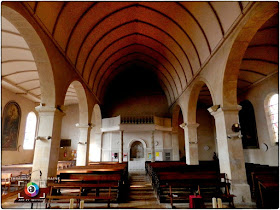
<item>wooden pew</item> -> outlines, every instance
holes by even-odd
[[[224,201],[228,201],[232,207],[234,206],[232,198],[236,196],[230,194],[230,184],[225,174],[221,174],[219,171],[219,166],[217,161],[211,161],[210,164],[207,162],[200,163],[203,165],[187,165],[182,162],[156,162],[154,163],[146,162],[146,170],[150,177],[152,181],[153,187],[157,195],[160,202],[165,202],[170,199],[171,206],[173,207],[174,200],[179,202],[181,201],[185,202],[189,200],[189,195],[196,193],[201,195],[205,199],[211,200],[212,197],[221,197]]]
[[[103,164],[99,163],[101,164],[97,164],[86,166],[76,166],[66,169],[62,169],[58,171],[59,182],[54,184],[50,183],[49,185],[52,189],[50,194],[47,199],[71,199],[73,196],[64,195],[57,193],[53,190],[68,189],[79,189],[78,197],[73,197],[78,200],[81,199],[89,199],[102,200],[106,198],[109,208],[110,202],[114,199],[118,201],[122,199],[122,194],[127,190],[128,180],[127,163],[121,164]],[[100,195],[101,190],[107,192],[107,195]],[[95,192],[94,196],[91,192]],[[115,192],[116,196],[112,196]]]
[[[252,172],[253,180],[254,178],[255,191],[256,203],[258,208],[278,208],[279,200],[279,177],[278,173],[266,171],[267,172]]]
[[[64,182],[60,183],[50,183],[49,185],[50,189],[50,193],[46,198],[46,208],[50,208],[51,202],[51,200],[56,199],[76,199],[77,201],[77,208],[80,200],[89,200],[87,199],[94,200],[92,199],[99,200],[107,200],[107,205],[108,209],[110,207],[110,203],[113,198],[111,195],[111,189],[113,188],[117,188],[118,186],[118,182],[113,182],[98,184],[85,183],[77,182]],[[78,195],[72,195],[74,194],[66,195],[52,195],[53,189],[78,189]],[[93,188],[108,188],[108,194],[104,195],[101,195],[97,189],[95,195],[83,195],[83,190],[86,189],[91,189]]]

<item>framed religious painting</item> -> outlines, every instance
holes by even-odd
[[[21,116],[21,111],[20,107],[16,102],[12,101],[9,101],[5,106],[3,111],[2,120],[2,150],[17,150],[18,141],[18,137],[19,133]]]

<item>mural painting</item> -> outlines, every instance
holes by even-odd
[[[19,105],[15,102],[11,101],[6,104],[4,108],[3,114],[2,125],[2,150],[17,150],[18,136],[20,126],[21,112]]]

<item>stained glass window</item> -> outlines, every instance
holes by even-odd
[[[273,97],[272,95],[269,101],[269,116],[271,121],[274,138],[275,142],[278,142],[278,108],[279,110],[278,105],[278,94],[274,94]]]
[[[34,143],[36,127],[37,118],[35,113],[34,112],[30,112],[27,117],[25,132],[23,147],[23,149],[28,150],[30,150],[34,148]]]

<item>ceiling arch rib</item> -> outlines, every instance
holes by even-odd
[[[105,90],[104,88],[111,82],[115,75],[116,75],[122,71],[118,69],[122,69],[125,70],[125,67],[128,65],[134,64],[134,63],[138,64],[139,62],[142,64],[146,65],[148,69],[152,68],[153,69],[158,73],[160,79],[158,80],[162,82],[162,83],[166,89],[168,94],[165,93],[168,99],[169,100],[171,101],[175,99],[175,96],[172,88],[171,87],[169,80],[166,77],[157,67],[145,61],[138,59],[132,59],[130,60],[120,64],[119,66],[114,69],[116,70],[112,72],[104,82],[98,92],[99,94],[98,96],[102,98],[104,97]],[[172,94],[172,99],[171,96],[171,92]],[[163,86],[162,88],[164,89]]]
[[[216,9],[215,9],[211,3],[212,2],[208,2],[209,5],[215,15],[217,21],[218,21],[222,35],[223,37],[225,35],[225,31],[222,25],[221,20],[218,14],[217,13]]]
[[[99,70],[98,65],[101,65],[102,61],[107,59],[112,56],[111,52],[117,51],[119,49],[129,44],[132,44],[137,42],[138,44],[142,44],[159,52],[167,58],[175,71],[177,76],[179,76],[179,80],[182,90],[187,84],[187,78],[185,73],[184,75],[184,69],[181,68],[182,63],[181,65],[180,61],[177,61],[175,56],[172,55],[174,54],[172,51],[170,52],[166,50],[160,42],[156,42],[152,39],[148,38],[145,37],[147,36],[135,35],[131,36],[127,36],[125,35],[123,39],[118,39],[118,40],[117,44],[115,41],[113,45],[109,44],[110,48],[105,52],[101,58],[100,57],[98,54],[98,51],[92,53],[92,54],[91,58],[94,60],[92,65],[95,65],[93,69],[92,66],[88,66],[88,68],[85,68],[84,76],[85,80],[87,78],[91,78],[92,74],[95,76]],[[106,49],[107,49],[107,41],[103,44]],[[103,46],[99,47],[100,51],[102,50]],[[103,50],[102,53],[104,52]]]
[[[195,51],[198,58],[198,60],[201,66],[201,59],[196,46],[189,35],[184,29],[182,26],[169,16],[162,12],[151,7],[137,3],[138,4],[134,4],[126,6],[122,8],[120,8],[112,12],[105,16],[92,27],[88,32],[81,43],[80,47],[77,54],[75,64],[76,66],[82,47],[88,38],[90,38],[90,34],[102,23],[103,25],[107,24],[102,22],[104,22],[108,20],[112,24],[112,20],[108,19],[110,18],[118,20],[120,19],[117,17],[111,17],[112,15],[116,16],[117,13],[122,13],[118,15],[122,16],[123,20],[124,14],[128,13],[129,14],[129,11],[122,11],[124,10],[133,9],[132,14],[135,14],[135,9],[139,10],[141,8],[147,9],[149,13],[148,17],[144,11],[137,11],[140,20],[141,16],[143,17],[141,18],[149,17],[150,21],[159,19],[161,20],[164,18],[163,17],[170,21],[180,29],[185,35],[188,39],[190,41],[191,45]],[[159,17],[150,17],[153,15],[151,11],[158,13]],[[166,27],[166,22],[168,22],[168,21],[159,21],[158,24],[160,24],[164,23]],[[125,16],[131,17],[130,16],[132,15],[126,15]],[[187,40],[184,41],[187,42]]]
[[[210,54],[211,54],[212,49],[211,48],[209,41],[203,28],[199,22],[196,18],[184,5],[179,2],[176,2],[178,5],[186,11],[186,13],[188,13],[196,23],[199,28],[201,31],[207,44],[208,49]]]
[[[109,52],[111,47],[112,46],[120,41],[126,41],[127,38],[134,36],[138,36],[143,37],[141,40],[145,41],[145,39],[149,41],[149,44],[151,41],[154,42],[163,48],[164,48],[163,50],[166,54],[170,53],[169,57],[171,61],[172,60],[178,63],[179,65],[180,66],[176,69],[181,69],[181,71],[185,71],[179,59],[171,49],[161,42],[147,35],[136,32],[137,33],[133,33],[122,36],[119,38],[113,41],[104,47],[102,50],[98,55],[95,59],[94,57],[94,61],[90,69],[90,72],[87,78],[90,78],[96,63],[103,54],[103,53],[108,50]],[[187,79],[186,74],[184,74],[186,81],[187,83]],[[171,58],[171,57],[175,58],[175,60]],[[156,47],[159,48],[161,47]]]
[[[63,5],[62,5],[58,14],[55,21],[52,32],[53,33],[51,33],[53,37],[54,35],[58,21],[62,12],[64,9],[67,3],[68,2],[63,2]]]
[[[160,63],[160,62],[146,54],[142,52],[138,52],[132,51],[133,52],[128,52],[117,59],[106,68],[105,69],[104,71],[99,74],[101,76],[97,77],[96,78],[96,82],[94,83],[93,90],[97,90],[96,91],[97,94],[100,83],[102,80],[106,80],[106,75],[110,75],[113,70],[118,66],[118,62],[120,62],[124,59],[129,59],[129,56],[133,56],[134,60],[135,59],[141,56],[144,57],[143,59],[150,62],[154,63],[154,66],[158,66],[159,69],[159,66],[161,70],[164,75],[169,78],[170,81],[172,81],[173,86],[170,86],[177,91],[172,91],[178,96],[179,93],[175,82],[173,77],[169,74],[167,74],[166,67]]]
[[[108,60],[113,58],[113,56],[122,51],[125,49],[133,47],[137,47],[138,46],[146,48],[153,52],[149,53],[147,53],[151,55],[151,57],[154,57],[155,55],[154,53],[158,54],[161,57],[167,62],[171,65],[174,70],[176,74],[175,79],[176,77],[176,85],[178,81],[181,85],[181,89],[180,89],[181,91],[183,87],[179,76],[175,68],[172,64],[166,57],[156,50],[147,46],[143,44],[136,43],[132,43],[124,46],[120,48],[108,56],[107,57],[104,61],[100,66],[96,72],[95,77],[92,79],[95,80],[95,79],[99,73],[100,69],[102,69],[102,67]],[[167,70],[168,74],[172,77],[173,77],[169,70]],[[137,48],[133,48],[134,51]],[[161,60],[159,59],[161,58],[157,59],[155,60]],[[166,62],[162,62],[160,63],[164,63]],[[177,90],[179,90],[178,88],[177,86]]]
[[[81,2],[68,2],[68,3],[64,13],[61,16],[65,13],[71,13],[71,17],[74,19],[75,18],[78,20],[76,21],[72,21],[75,22],[72,28],[70,27],[73,25],[69,24],[68,27],[69,35],[67,38],[58,35],[63,34],[58,32],[57,33],[57,37],[59,37],[65,44],[63,49],[65,49],[65,54],[67,54],[69,46],[69,44],[72,39],[73,34],[75,31],[78,25],[83,18],[98,2],[84,2],[84,4],[82,4],[82,9],[80,3]],[[63,23],[68,22],[68,20],[69,16],[65,15],[64,20],[61,20],[62,27],[59,27],[57,25],[58,29],[63,29],[64,27]],[[73,14],[75,14],[74,18],[72,12],[74,8],[81,8],[77,11],[80,11]],[[56,34],[54,34],[55,38],[56,36],[55,37]],[[68,8],[68,11],[65,11],[67,10]],[[72,22],[71,20],[70,23]],[[59,26],[59,21],[58,24]]]
[[[143,23],[143,21],[140,21],[140,20],[134,20],[120,25],[123,26],[125,24],[126,25],[126,24],[134,23],[134,22],[138,22],[139,23],[140,22],[140,23]],[[177,43],[176,44],[179,46],[179,48],[181,48],[182,49],[182,47]],[[145,24],[149,24],[149,23],[146,23],[144,22]],[[169,37],[172,35],[168,34],[169,35]],[[176,40],[174,40],[174,38],[173,39],[174,41],[176,42]],[[188,60],[188,57],[187,57],[187,60]],[[107,33],[109,33],[107,32]],[[119,26],[120,27],[120,26]],[[166,32],[165,32],[166,33]],[[167,34],[166,35],[167,35]],[[104,37],[104,36],[103,36]],[[184,53],[184,52],[183,52]],[[189,64],[190,64],[190,63]]]
[[[137,24],[137,28],[139,24],[144,24],[144,27],[148,25],[152,27],[152,31],[154,31],[156,29],[161,32],[163,33],[173,40],[179,47],[185,55],[188,61],[191,68],[191,70],[193,73],[192,68],[193,70],[192,66],[196,62],[197,58],[194,57],[190,54],[192,53],[188,53],[193,59],[192,65],[190,61],[190,60],[187,54],[183,48],[180,44],[172,35],[161,28],[148,22],[142,21],[143,20],[133,19],[135,20],[130,20],[127,22],[125,22],[116,26],[112,28],[110,26],[109,31],[107,31],[94,43],[89,52],[88,52],[86,57],[85,60],[82,65],[83,65],[82,69],[84,69],[86,64],[87,64],[88,59],[90,56],[94,48],[98,43],[99,42],[110,33],[115,32],[113,31],[128,24]],[[77,68],[79,68],[78,66]]]

